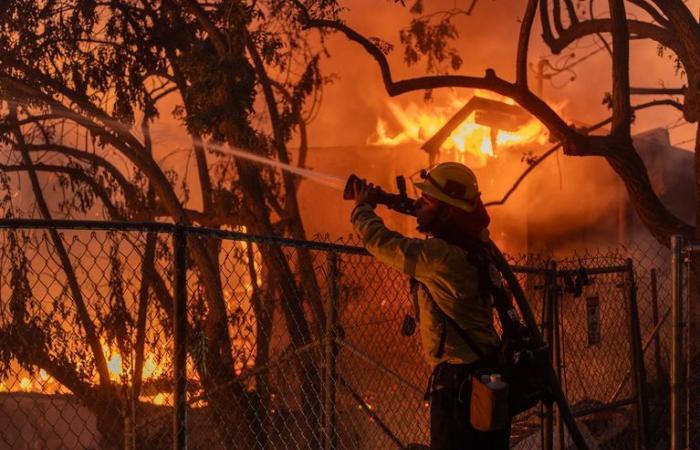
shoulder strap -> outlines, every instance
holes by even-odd
[[[480,349],[474,340],[469,334],[467,330],[463,329],[458,322],[448,315],[437,303],[429,292],[426,292],[427,297],[443,317],[446,323],[450,324],[478,357],[482,359],[487,356],[482,349]],[[445,331],[447,330],[444,330],[439,343],[438,357],[441,357],[444,350],[445,338],[446,340]]]
[[[459,246],[468,252],[470,262],[476,266],[479,273],[480,290],[489,293],[493,301],[493,305],[499,316],[504,335],[513,338],[521,339],[525,337],[518,314],[513,305],[512,299],[503,282],[505,275],[496,262],[491,248],[483,245],[476,245],[470,242],[466,242]]]

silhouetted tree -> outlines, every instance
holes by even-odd
[[[516,80],[503,79],[491,68],[482,76],[447,73],[459,70],[464,60],[449,44],[460,37],[454,18],[471,14],[472,4],[468,10],[454,9],[439,12],[428,2],[416,0],[407,5],[403,1],[398,7],[409,7],[414,16],[410,24],[399,33],[406,64],[411,65],[426,60],[426,76],[395,80],[386,55],[393,45],[364,36],[342,20],[338,14],[316,14],[315,9],[329,2],[294,0],[307,27],[339,32],[360,45],[376,62],[388,94],[394,96],[414,91],[444,88],[476,88],[491,91],[513,99],[548,128],[553,140],[560,143],[566,156],[602,156],[620,177],[643,224],[662,245],[669,245],[671,235],[678,233],[695,240],[700,237],[700,228],[678,218],[663,205],[652,188],[647,170],[632,141],[630,128],[635,107],[631,103],[629,48],[630,40],[647,39],[657,43],[661,52],[674,52],[678,71],[686,75],[687,87],[680,89],[636,89],[637,93],[668,95],[681,92],[684,100],[681,104],[669,98],[637,106],[647,107],[664,105],[679,108],[688,122],[697,123],[700,110],[700,24],[682,0],[612,0],[589,3],[600,5],[598,9],[609,8],[609,16],[597,18],[590,17],[588,2],[567,0],[525,0],[515,61]],[[528,76],[528,56],[533,23],[539,16],[543,41],[555,55],[586,37],[602,35],[611,38],[612,72],[612,91],[606,100],[612,110],[609,135],[592,135],[569,124],[547,103],[531,91]],[[629,5],[636,7],[635,18],[627,12]],[[700,180],[700,163],[696,163],[696,180]]]
[[[303,34],[294,5],[279,0],[210,2],[133,0],[101,2],[78,0],[39,3],[27,0],[9,0],[0,11],[0,95],[4,103],[0,135],[6,147],[7,163],[1,167],[8,195],[15,188],[8,175],[19,171],[29,178],[38,213],[42,218],[81,217],[102,205],[105,217],[117,220],[161,220],[219,228],[244,228],[260,235],[284,235],[300,239],[306,238],[296,197],[298,178],[217,152],[206,152],[202,140],[220,142],[290,164],[288,143],[297,127],[304,131],[304,119],[324,81],[317,66],[324,47],[312,47]],[[66,317],[80,332],[85,344],[74,352],[56,352],[61,345],[60,335],[47,336],[30,352],[19,344],[4,347],[1,362],[5,371],[13,357],[28,367],[41,368],[73,392],[98,414],[98,426],[111,446],[122,439],[122,409],[118,415],[105,405],[125,405],[129,394],[137,399],[142,386],[147,310],[154,300],[167,324],[172,304],[167,273],[157,263],[168,256],[167,244],[150,232],[141,251],[142,281],[135,314],[124,305],[117,247],[110,254],[110,312],[106,315],[92,309],[84,297],[74,258],[58,233],[50,229],[49,236],[67,283],[63,306],[76,313]],[[240,354],[232,337],[236,325],[222,288],[221,241],[190,238],[189,255],[199,288],[192,288],[199,313],[190,324],[198,379],[223,443],[229,448],[252,448],[266,441],[266,385],[249,390],[235,370]],[[254,284],[252,301],[257,347],[255,365],[264,367],[269,350],[273,308],[279,305],[294,351],[300,350],[295,373],[301,385],[302,408],[314,411],[319,409],[319,374],[310,352],[304,350],[325,327],[320,289],[309,252],[299,249],[293,261],[279,247],[260,245],[264,285]],[[188,207],[190,187],[182,177],[164,170],[153,156],[150,126],[158,118],[161,100],[174,97],[179,101],[175,112],[191,134],[202,208]],[[136,377],[128,394],[111,380],[101,339],[127,353],[133,350]],[[12,321],[2,330],[10,339],[34,333],[36,319],[18,312],[34,295],[17,280]],[[64,194],[58,214],[46,200],[46,174],[54,174]],[[319,431],[319,422],[307,421],[298,425],[311,440]],[[8,198],[4,201],[6,215],[23,213]],[[20,278],[27,276],[19,259],[15,270]],[[254,110],[256,98],[267,106],[264,112]],[[252,252],[237,255],[252,265]],[[303,163],[306,143],[303,139],[298,163]],[[110,152],[120,154],[124,162],[116,163]],[[86,362],[94,367],[81,373]]]

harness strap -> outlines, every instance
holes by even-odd
[[[441,358],[444,353],[444,349],[447,331],[447,324],[450,324],[476,355],[481,359],[485,359],[488,355],[481,349],[479,347],[470,335],[467,330],[464,329],[438,305],[432,297],[429,292],[425,292],[428,298],[441,314],[443,318],[445,326],[443,326],[439,344],[436,354],[436,358]]]
[[[440,336],[439,345],[438,343],[438,348],[435,355],[436,358],[441,358],[444,354],[445,344],[447,331],[446,328],[446,323],[443,319],[443,324]],[[431,296],[428,294],[429,298],[435,303]]]

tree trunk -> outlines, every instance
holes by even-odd
[[[259,248],[264,261],[281,292],[287,295],[281,300],[281,307],[293,349],[299,349],[312,342],[311,331],[305,316],[299,289],[296,284],[294,274],[289,265],[287,256],[278,245],[260,244]],[[252,217],[250,226],[253,233],[268,236],[275,234],[269,219],[269,213],[264,201],[263,192],[265,188],[257,168],[244,160],[236,159],[236,166],[243,191],[247,194],[244,198],[245,204]],[[307,415],[313,418],[320,417],[320,403],[319,397],[320,387],[320,376],[310,351],[303,351],[299,354],[296,373],[301,387],[300,392],[302,403],[300,407],[302,411],[315,412]],[[298,424],[303,429],[310,427],[306,435],[312,438],[320,432],[320,424],[317,419]],[[235,134],[229,133],[229,142],[235,146]]]

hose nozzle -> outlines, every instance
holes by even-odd
[[[406,193],[406,184],[404,176],[397,176],[396,178],[399,194],[395,194],[387,193],[378,187],[377,203],[387,206],[388,208],[403,214],[414,216],[414,200],[408,197]],[[352,173],[346,183],[343,193],[343,199],[348,200],[355,200],[355,187],[361,184],[364,180]]]

